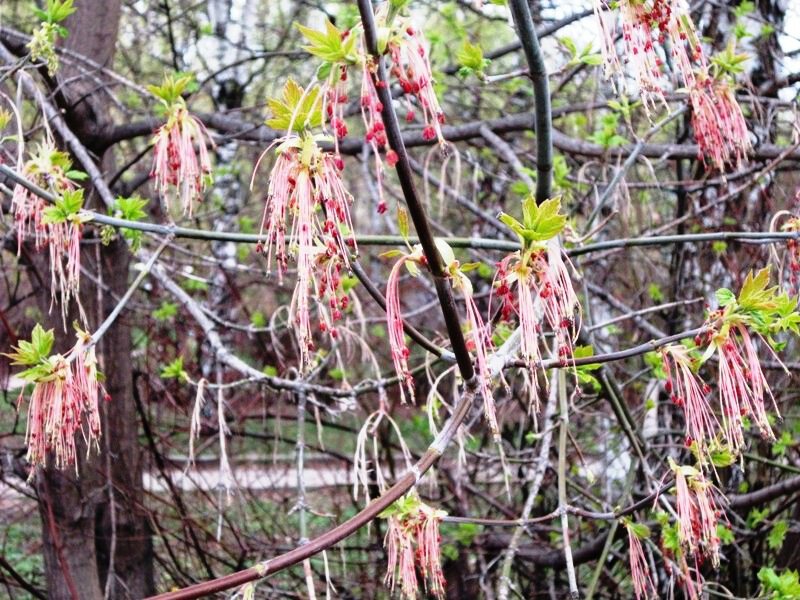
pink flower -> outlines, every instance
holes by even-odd
[[[71,162],[67,154],[58,150],[51,140],[39,145],[22,168],[21,176],[41,188],[57,196],[75,189],[75,184],[65,175],[71,169]],[[18,254],[21,250],[22,244],[28,236],[33,236],[37,251],[48,244],[48,233],[42,219],[47,203],[24,187],[18,184],[13,188],[12,205],[17,232]]]
[[[97,361],[94,349],[90,344],[91,338],[87,333],[79,331],[77,344],[64,356],[57,354],[47,358],[37,365],[40,370],[34,381],[34,387],[29,404],[26,437],[28,447],[27,458],[32,467],[32,475],[36,466],[46,466],[48,454],[53,453],[55,467],[61,469],[77,464],[76,435],[81,434],[89,450],[98,443],[101,433],[98,397],[102,388],[98,381]],[[108,395],[103,389],[103,397],[108,400]]]
[[[323,98],[323,109],[327,120],[333,129],[336,154],[338,154],[338,142],[348,134],[344,111],[348,100],[347,91],[347,65],[340,65],[335,68],[326,82],[324,87]]]
[[[573,343],[577,331],[576,318],[579,312],[580,304],[573,287],[569,273],[563,259],[560,245],[555,237],[547,242],[547,251],[540,250],[533,253],[530,260],[532,268],[537,278],[538,295],[541,301],[544,315],[555,334],[559,344],[559,355],[563,357],[571,356]]]
[[[296,204],[292,208],[297,212],[292,224],[291,238],[296,246],[297,280],[290,307],[295,326],[295,332],[300,348],[300,365],[308,364],[309,354],[314,348],[310,318],[310,297],[312,289],[312,282],[315,278],[314,261],[316,250],[314,246],[314,210],[316,203],[309,173],[305,168],[297,172],[294,200]]]
[[[383,542],[387,553],[387,570],[385,582],[393,592],[398,576],[401,584],[401,596],[409,599],[416,598],[419,592],[416,567],[418,566],[423,578],[426,592],[440,599],[444,598],[445,580],[441,567],[440,557],[441,553],[440,544],[439,526],[445,513],[427,505],[413,495],[400,500],[388,510],[392,513],[387,518],[388,528]]]
[[[348,299],[341,287],[341,270],[349,268],[349,252],[356,248],[349,208],[353,199],[344,186],[336,157],[319,149],[313,139],[308,137],[288,136],[279,140],[277,150],[278,155],[270,177],[260,233],[267,238],[265,244],[259,244],[258,251],[265,253],[270,268],[275,254],[280,280],[287,269],[289,254],[295,257],[297,265],[297,278],[290,306],[290,310],[299,347],[301,367],[307,365],[314,346],[311,318],[311,298],[315,298],[319,314],[320,330],[337,337],[335,322],[342,318],[342,311],[347,308]],[[288,218],[292,218],[288,246],[286,236]]]
[[[520,339],[520,356],[528,364],[534,387],[537,381],[536,366],[541,360],[540,342],[542,330],[542,321],[545,320],[555,334],[558,345],[558,355],[563,359],[572,355],[572,349],[577,329],[577,319],[580,308],[579,301],[574,291],[568,269],[563,259],[558,241],[554,238],[544,244],[537,244],[511,254],[498,263],[498,270],[495,277],[494,291],[501,300],[501,317],[508,320],[515,312],[519,319]]]
[[[408,362],[410,351],[405,342],[405,334],[403,325],[399,286],[400,276],[404,267],[410,262],[417,262],[422,259],[421,250],[417,250],[415,253],[405,254],[394,264],[387,280],[386,295],[386,316],[391,355],[395,371],[401,382],[400,389],[402,403],[406,401],[405,391],[407,390],[412,400],[414,399],[414,381],[409,369]]]
[[[440,556],[441,556],[439,527],[444,513],[433,509],[421,502],[419,512],[417,516],[416,523],[417,557],[427,592],[432,594],[438,598],[443,598],[445,590],[445,579],[441,567]]]
[[[632,524],[627,524],[626,529],[628,534],[629,552],[629,563],[634,590],[635,595],[637,600],[652,598],[657,597],[656,587],[648,566],[644,553],[641,541],[635,530],[637,526]]]
[[[695,441],[702,451],[707,450],[709,442],[715,439],[720,426],[706,398],[709,392],[709,386],[703,383],[691,368],[694,362],[685,346],[679,345],[668,345],[661,350],[662,360],[668,379],[665,385],[666,390],[674,404],[682,408],[684,412],[686,425],[686,444],[689,448]]]
[[[57,355],[51,358],[51,375],[35,384],[29,404],[26,437],[28,448],[26,458],[33,468],[46,465],[48,452],[54,452],[56,468],[62,468],[76,463],[75,435],[80,428],[80,418],[83,405],[82,399],[77,389],[72,384],[72,374],[68,364],[64,357]]]
[[[62,318],[65,324],[69,301],[74,298],[79,301],[80,275],[80,243],[82,236],[82,222],[77,219],[72,219],[61,222],[48,222],[45,218],[43,222],[49,252],[51,276],[51,307],[55,300],[56,290],[60,291]],[[82,307],[78,304],[79,312],[83,313]]]
[[[461,281],[455,285],[461,290],[465,300],[468,332],[470,337],[467,344],[467,348],[474,351],[476,356],[475,365],[479,382],[479,387],[484,403],[484,413],[493,436],[498,440],[500,435],[492,389],[492,375],[488,366],[487,350],[491,352],[493,348],[490,330],[485,324],[475,303],[470,282],[465,275],[460,276]]]
[[[33,235],[37,250],[46,244],[44,227],[41,223],[41,215],[46,205],[44,200],[30,192],[21,185],[16,185],[12,197],[12,209],[14,213],[18,246],[18,254],[21,253],[22,244],[29,235]]]
[[[413,533],[401,519],[393,516],[388,519],[388,526],[386,535],[383,542],[387,553],[387,570],[384,582],[394,592],[396,579],[399,575],[402,595],[407,598],[416,598],[419,590],[415,566],[415,558]]]
[[[405,31],[398,35],[391,38],[388,46],[392,61],[391,73],[395,76],[406,94],[410,94],[416,97],[422,110],[425,126],[423,130],[423,138],[427,140],[438,138],[440,144],[444,143],[441,126],[445,119],[433,87],[433,78],[427,48],[427,44],[423,32],[408,26]],[[413,112],[413,108],[409,100],[409,112]]]
[[[632,64],[635,78],[641,91],[646,111],[652,109],[656,99],[666,106],[664,97],[665,77],[664,47],[668,44],[671,51],[671,64],[681,76],[683,85],[688,87],[694,79],[694,65],[705,67],[706,61],[686,4],[680,0],[654,0],[650,2],[640,2],[633,0],[622,0],[619,4],[622,27],[622,36],[625,49],[624,62]],[[609,4],[603,0],[597,0],[595,4],[595,13],[599,20],[603,36],[603,51],[607,73],[622,71],[621,62],[615,50],[615,33],[606,23],[603,13]]]
[[[714,338],[719,364],[718,386],[721,404],[723,433],[731,448],[738,453],[744,445],[742,417],[749,417],[757,427],[764,438],[770,440],[775,438],[769,423],[765,406],[765,396],[769,395],[774,404],[774,398],[763,373],[755,346],[746,327],[741,324],[730,326],[729,334],[722,338]]]
[[[389,148],[381,113],[383,105],[378,96],[373,79],[374,64],[367,58],[362,65],[363,72],[360,103],[362,118],[366,130],[365,140],[371,148],[375,163],[375,170],[379,200],[377,210],[381,215],[388,209],[383,195],[383,167],[380,152]],[[391,149],[387,151],[393,152],[391,160],[395,163],[396,154]]]
[[[724,171],[726,164],[733,162],[740,164],[751,147],[747,125],[739,105],[729,85],[723,80],[713,80],[705,74],[697,77],[689,87],[690,99],[692,110],[692,123],[699,149],[699,157],[704,160],[708,158],[720,171]]]
[[[688,555],[704,558],[710,558],[715,569],[719,564],[720,539],[717,534],[718,512],[712,493],[714,489],[701,472],[691,467],[679,466],[670,460],[671,467],[675,475],[676,509],[678,516],[678,537],[682,547]]]
[[[192,215],[194,200],[200,201],[207,184],[211,179],[211,166],[207,149],[207,144],[214,148],[214,143],[202,122],[190,114],[181,102],[171,107],[171,113],[166,123],[157,130],[154,139],[154,160],[150,175],[155,178],[156,191],[165,197],[170,197],[172,190],[176,189],[184,214]]]

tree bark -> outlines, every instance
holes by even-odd
[[[46,575],[50,599],[141,598],[154,593],[153,556],[149,525],[144,507],[141,458],[138,443],[138,423],[133,399],[130,328],[122,317],[112,327],[98,345],[100,366],[106,377],[104,384],[112,400],[101,407],[103,430],[99,453],[94,450],[87,459],[85,451],[80,457],[79,473],[46,469],[37,474],[37,484],[42,518]],[[86,279],[82,282],[81,301],[93,328],[112,310],[116,300],[127,289],[130,257],[125,243],[118,239],[107,246],[83,246],[81,263],[90,272],[100,276],[106,289],[100,290]],[[63,46],[102,65],[110,64],[116,43],[120,12],[120,0],[83,0],[66,23],[70,33]],[[87,79],[85,66],[65,60],[58,79],[67,85],[63,88],[67,120],[79,136],[90,138],[111,123],[103,93],[97,93],[98,73]],[[71,331],[65,332],[56,316],[52,324],[67,347],[74,342]],[[40,291],[40,305],[49,304],[49,289]],[[110,156],[100,161],[107,168],[111,167]],[[90,204],[93,196],[89,187],[85,196]]]

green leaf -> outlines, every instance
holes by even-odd
[[[402,237],[407,242],[409,238],[409,220],[408,213],[404,207],[398,204],[398,211],[397,215],[399,232]]]
[[[720,307],[724,307],[735,301],[736,297],[734,293],[730,290],[726,288],[720,288],[715,292],[715,296],[718,304]]]
[[[558,37],[558,41],[567,51],[571,59],[575,59],[577,57],[578,53],[577,47],[574,41],[570,37],[564,36],[559,38]]]
[[[724,525],[718,522],[717,527],[717,536],[720,540],[723,545],[728,545],[734,543],[735,537],[731,529]]]
[[[167,301],[161,303],[158,309],[154,310],[152,314],[153,318],[159,321],[165,321],[173,318],[177,315],[178,309],[177,304]]]
[[[770,278],[770,266],[760,269],[754,276],[751,270],[746,277],[738,297],[738,303],[741,308],[746,309],[756,309],[770,308],[774,306],[772,299],[776,288],[769,289],[767,288]]]
[[[188,373],[184,370],[183,361],[183,357],[180,356],[161,369],[160,376],[163,379],[171,379],[188,380]]]
[[[589,66],[597,66],[603,64],[603,59],[602,55],[598,54],[591,54],[580,57],[580,62]]]
[[[737,456],[729,448],[721,447],[720,448],[716,448],[709,451],[709,456],[712,463],[715,467],[724,468],[730,466],[736,462]]]
[[[627,526],[629,530],[633,532],[639,539],[648,539],[650,536],[650,530],[648,526],[644,524],[640,523],[636,523],[630,522]]]
[[[777,520],[774,524],[767,537],[767,543],[769,548],[776,551],[780,550],[784,542],[785,537],[788,531],[788,524],[786,520]]]
[[[464,40],[462,47],[456,56],[456,60],[463,70],[463,74],[475,73],[479,76],[483,76],[483,72],[490,63],[489,59],[485,59],[481,46],[477,44],[471,44],[468,40]]]
[[[17,351],[3,355],[11,359],[11,364],[21,366],[31,366],[40,364],[49,357],[54,343],[54,333],[53,329],[45,330],[38,322],[34,327],[31,333],[31,341],[20,340],[18,346],[12,348]]]
[[[289,130],[291,124],[291,131],[300,132],[308,128],[318,127],[322,122],[321,98],[319,86],[314,86],[307,92],[293,80],[289,78],[284,87],[281,99],[271,98],[266,101],[273,116],[265,122],[270,127],[277,130]]]
[[[190,73],[170,74],[164,74],[164,81],[160,86],[152,85],[148,85],[145,87],[168,107],[172,106],[173,104],[183,102],[182,95],[185,91],[189,91],[189,89],[195,81],[194,75]]]
[[[83,189],[79,188],[74,190],[66,190],[56,199],[55,204],[47,207],[43,210],[42,217],[42,222],[46,224],[61,224],[73,219],[78,215],[83,203]]]
[[[357,36],[353,35],[344,36],[345,31],[340,31],[331,21],[325,21],[325,32],[318,31],[296,23],[296,27],[309,43],[302,47],[309,53],[329,63],[353,63],[358,59],[354,51]]]
[[[83,181],[89,178],[88,174],[82,171],[78,170],[70,170],[65,173],[66,177],[75,181]]]
[[[260,311],[257,310],[252,313],[250,318],[250,322],[253,327],[262,328],[267,325],[267,320],[264,314]]]

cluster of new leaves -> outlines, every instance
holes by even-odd
[[[41,60],[45,62],[50,75],[54,75],[58,69],[59,63],[55,48],[57,37],[66,38],[69,34],[68,30],[60,24],[77,9],[73,6],[74,0],[47,0],[44,10],[33,7],[34,14],[41,22],[39,26],[33,33],[29,45],[31,60]]]

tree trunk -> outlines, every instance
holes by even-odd
[[[40,472],[37,481],[43,526],[44,554],[49,597],[57,599],[78,597],[82,600],[100,598],[141,598],[154,592],[153,556],[149,525],[144,507],[141,460],[138,442],[138,425],[133,398],[130,329],[122,316],[97,346],[100,366],[106,377],[104,384],[112,400],[101,407],[103,430],[99,453],[94,451],[87,460],[85,451],[80,457],[79,473],[47,469]],[[100,276],[106,289],[98,293],[98,287],[84,278],[80,299],[93,328],[108,314],[128,286],[129,254],[124,242],[117,240],[106,246],[83,246],[82,265],[90,272]],[[102,65],[109,64],[115,48],[120,11],[120,1],[85,0],[76,4],[77,10],[66,23],[70,33],[64,44],[68,49]],[[96,88],[98,73],[90,80],[80,76],[89,69],[84,65],[63,60],[59,79],[65,83],[66,118],[80,138],[88,140],[110,122],[102,94],[87,93]],[[71,332],[64,332],[60,321],[52,323],[66,347],[72,343]],[[49,290],[42,289],[40,304],[49,303]],[[108,156],[102,163],[107,168],[111,166]],[[92,199],[90,187],[85,197]]]

